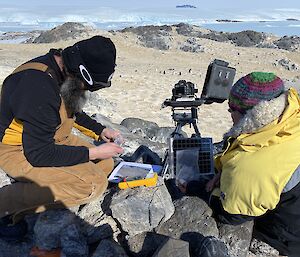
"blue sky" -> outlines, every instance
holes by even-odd
[[[129,0],[80,0],[82,1],[71,0],[0,0],[0,22],[7,21],[17,21],[25,23],[33,23],[37,21],[58,22],[74,21],[83,22],[101,22],[105,21],[109,22],[114,21],[118,22],[126,21],[130,22],[135,21],[155,21],[166,22],[165,16],[168,16],[168,20],[176,19],[178,17],[183,21],[189,19],[193,20],[206,19],[234,19],[247,21],[256,20],[283,20],[289,18],[295,18],[300,19],[300,0],[266,0],[239,0],[207,0],[203,1],[197,0]],[[198,7],[194,10],[176,10],[175,5],[190,4]]]
[[[272,8],[300,8],[300,0],[290,0],[286,1],[278,0],[267,1],[261,0],[253,0],[249,1],[239,0],[241,1],[233,0],[217,0],[211,1],[189,0],[191,1],[183,0],[153,0],[149,1],[137,0],[85,0],[81,1],[67,0],[53,0],[49,1],[35,0],[1,0],[1,6],[24,6],[28,7],[49,6],[80,6],[84,8],[90,5],[97,6],[109,7],[132,8],[154,8],[160,6],[164,6],[169,7],[174,6],[180,4],[191,4],[196,6],[199,8],[204,7],[207,9],[228,9],[232,8],[237,9],[243,9],[247,8],[251,9]]]

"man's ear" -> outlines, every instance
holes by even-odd
[[[54,58],[57,64],[62,72],[64,71],[64,65],[62,57],[57,55],[54,55]]]

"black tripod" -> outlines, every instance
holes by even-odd
[[[197,107],[193,107],[187,108],[186,107],[179,109],[172,106],[172,117],[176,125],[175,129],[170,136],[168,140],[168,148],[165,155],[163,163],[163,167],[161,175],[164,179],[174,179],[176,175],[175,176],[174,153],[174,140],[182,138],[183,139],[185,138],[182,132],[182,128],[186,125],[192,126],[195,132],[190,138],[196,138],[200,139],[201,135],[197,125],[198,114],[197,113]],[[184,110],[184,112],[179,112],[180,110]],[[189,111],[188,113],[185,111]]]

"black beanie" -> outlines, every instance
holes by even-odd
[[[72,74],[78,77],[84,81],[86,86],[90,91],[94,91],[111,85],[110,81],[114,72],[115,68],[116,54],[116,50],[115,46],[112,41],[108,38],[100,36],[94,36],[92,38],[80,41],[76,43],[72,46],[66,48],[62,52],[63,61],[67,71]]]

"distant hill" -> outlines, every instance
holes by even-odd
[[[176,8],[198,8],[196,6],[190,5],[177,5]]]

